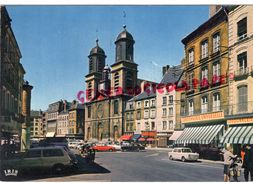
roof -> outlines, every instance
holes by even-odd
[[[179,66],[174,66],[168,69],[168,70],[164,75],[161,81],[161,83],[166,84],[171,83],[173,84],[177,82],[180,78],[183,73],[183,69],[181,65],[177,65]]]
[[[95,47],[91,49],[90,54],[90,56],[96,54],[104,55],[105,57],[105,52],[104,51],[100,46],[99,48],[98,42],[98,38],[96,41],[96,46]]]
[[[185,45],[196,37],[202,34],[207,30],[212,28],[224,21],[227,20],[227,8],[223,7],[216,13],[216,14],[211,17],[205,22],[199,26],[199,27],[182,39],[182,43]]]
[[[32,117],[38,117],[42,116],[42,111],[39,111],[31,110],[30,115]]]
[[[150,90],[150,92],[147,92],[145,91],[136,96],[135,96],[128,101],[132,102],[130,101],[142,100],[150,98],[156,97],[156,93],[154,92],[152,91],[154,90]]]
[[[134,42],[133,36],[126,30],[126,26],[123,27],[124,29],[118,36],[115,42],[117,42],[123,39],[126,39]]]

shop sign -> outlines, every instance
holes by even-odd
[[[196,115],[192,116],[182,117],[181,120],[182,123],[197,122],[202,121],[213,120],[222,119],[224,118],[224,114],[223,111],[219,111],[221,112],[216,112],[204,114]]]
[[[238,119],[233,119],[227,120],[227,124],[231,125],[236,124],[246,124],[253,123],[253,118],[240,118]]]

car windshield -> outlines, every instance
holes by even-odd
[[[182,149],[182,152],[190,152],[188,153],[192,152],[191,149]]]

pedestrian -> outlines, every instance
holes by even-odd
[[[243,163],[242,168],[244,168],[244,177],[246,182],[250,181],[249,180],[249,175],[250,173],[251,181],[253,181],[253,146],[251,145],[252,146],[247,145],[245,150],[245,154]]]
[[[233,155],[232,150],[232,149],[229,145],[226,149],[225,147],[223,151],[224,165],[224,182],[228,182],[229,180],[230,174],[229,169],[232,162],[232,159],[230,158],[235,158],[236,156],[237,155]]]
[[[243,145],[241,149],[240,155],[241,153],[242,163],[244,161],[245,153],[246,145]]]

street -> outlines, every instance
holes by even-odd
[[[221,164],[198,162],[188,162],[174,161],[168,160],[167,151],[161,150],[147,150],[144,152],[100,152],[96,153],[96,157],[95,164],[89,167],[85,166],[81,168],[74,173],[69,173],[59,176],[51,176],[43,175],[32,177],[27,177],[20,180],[45,181],[92,181],[136,181],[185,181],[190,182],[199,181],[197,182],[206,181],[223,181],[223,167]],[[243,180],[241,176],[238,180]]]

